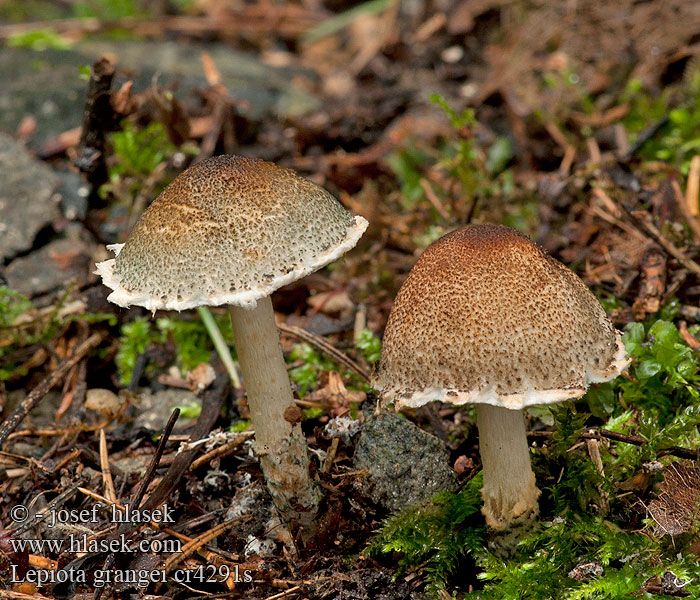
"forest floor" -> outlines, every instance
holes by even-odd
[[[102,597],[301,599],[563,599],[700,597],[700,475],[696,461],[700,437],[700,4],[684,0],[596,2],[417,1],[233,3],[220,0],[148,3],[1,3],[0,121],[0,305],[0,598],[86,598],[102,588]],[[375,416],[376,394],[368,383],[394,297],[420,253],[440,236],[469,223],[502,223],[521,230],[579,275],[602,302],[634,360],[624,377],[593,386],[580,401],[526,410],[532,461],[541,495],[539,518],[506,553],[481,516],[479,447],[473,408],[442,405]],[[232,384],[198,313],[118,308],[93,272],[94,264],[111,256],[104,246],[123,241],[143,210],[174,177],[193,162],[219,154],[259,157],[293,169],[322,186],[371,224],[357,246],[339,262],[279,290],[273,296],[284,351],[312,457],[312,472],[324,495],[317,534],[310,542],[279,524],[251,446],[252,431],[244,388]],[[133,554],[100,544],[124,533],[106,506],[133,503],[136,497],[171,511],[172,522],[129,528],[129,537],[148,548]],[[236,358],[227,312],[213,307],[214,319]],[[166,426],[175,407],[181,411],[173,429]],[[65,522],[51,526],[46,513]]]

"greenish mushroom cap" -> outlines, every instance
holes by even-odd
[[[217,156],[193,165],[176,178],[143,213],[125,243],[108,246],[116,254],[115,258],[97,264],[97,271],[106,286],[114,290],[107,298],[120,306],[139,305],[151,310],[166,309],[181,310],[198,306],[229,304],[252,309],[260,298],[270,295],[273,291],[334,261],[355,245],[368,225],[364,218],[350,215],[330,193],[292,171],[262,160],[233,156]]]

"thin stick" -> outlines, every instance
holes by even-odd
[[[655,136],[658,131],[668,123],[669,119],[667,114],[658,121],[650,126],[640,134],[636,141],[627,151],[620,160],[624,163],[629,162],[634,156],[651,138]]]
[[[199,536],[182,546],[181,551],[174,554],[166,560],[163,568],[167,573],[175,566],[225,531],[233,525],[237,519],[232,519],[218,524],[210,530]]]
[[[427,198],[442,218],[443,220],[448,221],[450,220],[450,215],[434,191],[430,184],[425,178],[420,178],[419,183]]]
[[[591,439],[608,439],[639,446],[648,444],[648,440],[640,436],[619,433],[603,429],[595,431],[587,431],[580,434],[579,438],[584,440]],[[669,455],[693,460],[697,459],[697,451],[685,448],[673,446],[671,447],[659,449],[657,453],[658,457]],[[527,437],[550,437],[553,432],[547,431],[527,431]]]
[[[210,451],[193,461],[190,466],[190,470],[195,470],[215,458],[227,455],[242,445],[247,440],[254,436],[254,432],[241,432],[236,438],[229,442]]]
[[[697,218],[700,213],[700,206],[699,202],[700,190],[700,155],[695,155],[691,160],[687,182],[685,200],[687,208],[690,214]]]
[[[205,306],[201,306],[196,308],[209,334],[220,358],[230,376],[232,384],[235,389],[241,389],[241,382],[229,348],[209,308]]]
[[[693,213],[687,201],[687,197],[684,197],[679,184],[675,179],[671,181],[671,186],[673,191],[676,204],[693,234],[694,240],[696,243],[700,243],[700,222],[697,215]],[[689,175],[688,190],[689,192],[690,190],[691,183]],[[698,161],[700,165],[700,156],[695,156],[699,159]]]
[[[283,323],[277,323],[277,327],[283,332],[309,343],[321,350],[339,362],[343,364],[362,378],[365,382],[369,383],[370,379],[369,374],[358,364],[342,352],[338,350],[331,344],[324,339],[309,332],[299,327],[287,325]]]
[[[264,600],[279,600],[300,590],[302,586],[296,585],[284,591],[268,597]]]
[[[0,428],[0,448],[3,446],[8,437],[24,419],[38,404],[54,385],[60,382],[67,374],[85,355],[102,341],[104,334],[100,333],[95,333],[77,347],[72,355],[61,362],[55,370],[37,385],[20,405],[5,421]]]
[[[117,498],[110,469],[106,438],[104,431],[105,430],[100,428],[99,435],[100,465],[104,484],[105,496],[113,503],[117,503]]]
[[[644,218],[638,218],[634,213],[621,203],[619,205],[633,224],[643,230],[665,251],[679,262],[684,268],[700,277],[700,265],[688,257],[666,238],[662,234],[650,220],[646,214]]]

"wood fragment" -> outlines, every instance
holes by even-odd
[[[203,50],[200,55],[200,59],[202,63],[206,81],[211,86],[223,85],[223,79],[220,72],[209,53]]]
[[[657,248],[653,247],[647,249],[643,254],[640,267],[641,273],[641,281],[637,296],[632,307],[633,313],[636,319],[643,320],[649,314],[653,314],[660,309],[666,286],[666,255]]]
[[[630,147],[629,140],[625,127],[620,123],[616,123],[613,128],[616,147],[616,151],[615,153],[618,157],[627,155]]]
[[[698,217],[700,214],[700,203],[699,199],[700,193],[700,155],[696,155],[691,159],[686,187],[685,202],[689,213],[694,217]]]
[[[78,449],[74,449],[72,452],[67,455],[50,469],[50,472],[56,473],[62,468],[69,463],[81,456],[82,451]]]
[[[4,590],[0,589],[0,599],[5,600],[50,600],[50,598],[46,596],[37,593],[27,594],[19,592],[8,590]]]
[[[697,215],[690,210],[686,197],[684,197],[679,184],[677,180],[674,179],[670,181],[676,206],[691,230],[695,242],[700,244],[700,221]]]
[[[696,350],[700,349],[700,343],[688,330],[686,321],[683,320],[679,322],[679,331],[684,339],[684,340],[692,349]]]
[[[110,102],[110,91],[115,72],[115,68],[108,58],[103,56],[94,63],[90,75],[87,98],[84,109],[81,137],[77,156],[72,163],[85,175],[87,180],[95,189],[107,181],[108,177],[106,158],[106,134],[118,127],[119,119]]]
[[[445,25],[447,21],[446,14],[439,12],[434,14],[418,27],[412,36],[412,43],[424,43]]]
[[[239,434],[235,439],[214,449],[199,457],[190,465],[189,469],[193,471],[204,465],[209,463],[212,459],[226,456],[232,453],[246,441],[254,436],[254,432],[244,431]]]
[[[595,139],[593,137],[589,137],[585,139],[589,154],[589,162],[595,165],[600,164],[601,160],[601,154],[599,146]]]
[[[284,591],[265,598],[265,600],[280,600],[288,596],[301,590],[301,585],[296,585],[291,587]]]
[[[230,388],[230,378],[226,372],[219,372],[217,367],[217,378],[213,386],[202,394],[202,410],[195,426],[190,436],[190,441],[194,442],[208,435],[219,416],[224,400]],[[144,509],[153,510],[165,501],[178,484],[182,476],[186,472],[200,448],[194,448],[177,454],[165,475],[143,505]]]
[[[328,450],[321,470],[322,473],[328,473],[332,466],[336,456],[340,440],[337,437],[332,439],[331,445]]]
[[[193,539],[182,547],[181,551],[170,556],[165,562],[163,569],[168,572],[185,559],[192,554],[233,526],[237,519],[231,519],[218,524],[208,531]]]
[[[41,159],[48,159],[65,152],[70,148],[77,146],[80,142],[82,131],[82,127],[76,127],[65,131],[52,138],[47,140],[41,144],[37,152],[37,156]]]
[[[561,148],[564,152],[564,156],[560,165],[559,171],[563,174],[568,173],[575,158],[575,149],[568,141],[565,136],[557,125],[551,121],[545,124],[545,128],[552,138]]]

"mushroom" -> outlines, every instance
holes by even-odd
[[[112,291],[107,299],[121,306],[139,305],[151,310],[181,310],[206,305],[228,305],[256,439],[255,446],[271,496],[285,521],[296,520],[303,529],[310,526],[317,510],[320,495],[309,474],[309,462],[306,440],[297,419],[285,418],[285,411],[295,405],[277,332],[270,295],[273,291],[331,263],[355,245],[369,223],[361,216],[352,217],[330,193],[293,172],[266,161],[235,156],[217,156],[195,164],[178,176],[143,213],[125,243],[107,246],[117,257],[97,264],[97,272]]]
[[[395,408],[418,407],[435,400],[455,404],[475,403],[483,469],[483,513],[490,528],[501,531],[536,515],[538,491],[530,464],[523,408],[533,405],[550,404],[582,396],[590,383],[612,380],[629,364],[621,337],[606,316],[601,305],[579,277],[515,229],[497,225],[472,225],[447,234],[425,250],[400,288],[386,326],[380,364],[373,380],[382,404],[393,403]]]

